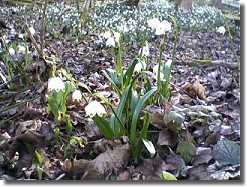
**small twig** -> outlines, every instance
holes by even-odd
[[[4,108],[0,111],[0,115],[3,111],[4,112],[11,109],[19,106],[27,103],[28,102],[34,101],[35,100],[41,97],[39,96],[33,98],[32,99],[26,100],[22,102],[15,104]]]

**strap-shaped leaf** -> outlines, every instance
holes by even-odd
[[[132,118],[131,127],[130,140],[132,144],[135,144],[136,142],[136,128],[139,117],[139,115],[141,111],[144,106],[145,102],[152,96],[155,91],[156,90],[151,90],[149,91],[141,98],[139,100],[136,107],[135,108],[134,113]]]
[[[129,85],[132,79],[132,76],[136,65],[140,60],[139,58],[135,58],[134,60],[124,75],[123,80],[123,82],[125,86]]]
[[[120,100],[120,103],[118,107],[116,115],[117,115],[118,119],[122,120],[123,113],[127,103],[128,103],[128,99],[129,99],[131,95],[129,94],[131,94],[132,84],[130,84],[124,91]],[[114,133],[116,136],[121,135],[123,132],[124,128],[116,119],[115,113],[111,118],[111,122],[110,123]]]
[[[94,120],[100,131],[107,139],[112,139],[114,136],[114,134],[110,126],[109,122],[102,117],[101,117],[97,115],[95,117],[94,115]]]
[[[104,70],[101,71],[103,72],[105,76],[109,81],[112,85],[114,89],[115,89],[119,96],[120,94],[121,96],[121,90],[120,92],[119,84],[121,84],[117,78],[117,74],[115,73],[107,72]]]

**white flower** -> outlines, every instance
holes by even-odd
[[[19,39],[24,39],[24,36],[21,32],[18,36]]]
[[[161,22],[158,27],[156,27],[155,31],[155,35],[162,35],[171,30],[171,24],[167,21],[165,20]]]
[[[97,101],[91,101],[85,108],[86,115],[90,116],[91,118],[95,116],[97,114],[98,116],[102,116],[107,113],[106,112],[106,111],[103,105],[102,105]]]
[[[224,35],[226,31],[225,27],[224,26],[220,26],[217,30],[217,32]]]
[[[158,72],[159,64],[158,64],[154,66],[153,69],[155,76],[155,77],[158,81]],[[160,72],[160,80],[163,80],[164,79],[164,75],[162,69],[163,69],[161,65]]]
[[[75,102],[80,102],[82,99],[82,95],[80,91],[81,90],[75,90],[72,94],[72,101]]]
[[[158,18],[153,18],[147,21],[149,27],[155,30],[155,35],[162,35],[171,30],[171,23],[165,20],[161,22],[160,22]]]
[[[106,39],[111,38],[112,34],[110,31],[106,31],[106,32],[100,35],[101,36]]]
[[[35,30],[32,26],[30,28],[29,26],[29,31],[33,36],[35,34]]]
[[[146,63],[143,61],[139,61],[136,65],[134,69],[134,72],[140,73],[143,69],[146,69]]]
[[[115,47],[115,41],[113,37],[109,37],[111,38],[108,38],[106,42],[106,46],[111,47]]]
[[[159,26],[160,22],[158,18],[151,18],[153,19],[149,19],[147,22],[148,26],[153,29],[155,29]]]
[[[9,54],[12,56],[16,55],[15,54],[15,51],[12,47],[8,49]]]
[[[144,45],[142,49],[140,49],[139,53],[141,56],[145,56],[148,57],[149,55],[149,45],[147,41],[145,43],[145,47]]]
[[[22,46],[24,45],[19,45],[18,48],[18,52],[22,54],[25,54],[26,52],[26,47]]]
[[[118,43],[120,42],[120,38],[121,36],[119,32],[113,32],[114,38],[115,38],[115,42]]]
[[[49,79],[48,82],[48,90],[49,92],[56,91],[64,90],[65,86],[65,85],[62,79],[58,77],[53,77]]]

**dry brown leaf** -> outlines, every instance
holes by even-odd
[[[201,99],[206,99],[206,95],[205,94],[206,90],[203,85],[198,81],[200,80],[196,80],[193,84],[189,83],[186,83],[183,87],[183,88],[190,96],[194,97],[198,96],[197,97]]]
[[[68,172],[79,172],[84,173],[82,178],[87,180],[98,179],[104,179],[105,176],[109,175],[112,171],[118,172],[118,170],[127,165],[128,162],[130,157],[130,148],[129,144],[125,144],[123,145],[117,145],[113,150],[109,150],[109,149],[103,153],[99,155],[93,160],[87,160],[83,159],[71,161],[67,160],[64,163],[64,170]]]

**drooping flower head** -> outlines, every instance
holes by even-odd
[[[149,46],[148,41],[146,41],[144,46],[140,49],[139,54],[140,55],[143,57],[145,56],[146,57],[150,56],[149,55]]]
[[[226,31],[225,27],[224,26],[220,26],[219,28],[218,26],[217,32],[224,35]]]
[[[106,112],[106,111],[103,105],[98,102],[99,101],[93,100],[95,101],[91,101],[85,108],[86,115],[92,118],[97,114],[98,116],[102,116],[107,113]]]
[[[151,18],[153,19],[149,19],[147,22],[148,26],[152,29],[155,30],[155,35],[162,35],[171,30],[171,23],[165,20],[164,19],[161,23],[158,18]]]
[[[9,54],[12,56],[16,55],[15,54],[15,51],[11,46],[8,50]]]
[[[146,64],[142,59],[141,61],[139,61],[136,65],[134,69],[134,72],[140,73],[142,70],[145,70],[147,65]]]
[[[32,25],[30,28],[29,26],[29,31],[33,36],[35,34],[35,30]]]
[[[49,79],[48,82],[48,92],[52,92],[54,91],[58,92],[64,90],[65,86],[64,82],[63,81],[60,77],[53,77]]]
[[[82,95],[80,91],[81,90],[75,90],[72,94],[72,101],[75,102],[80,102],[82,99]]]

